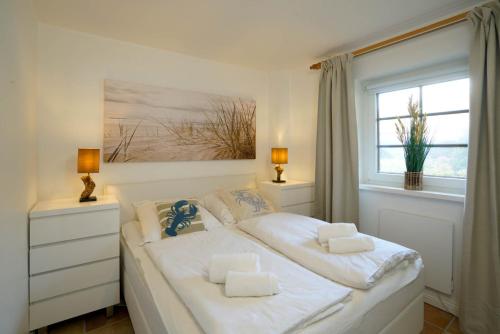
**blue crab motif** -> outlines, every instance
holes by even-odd
[[[180,200],[175,203],[167,214],[167,228],[165,229],[165,233],[170,236],[177,236],[177,231],[189,227],[191,224],[191,220],[195,218],[198,211],[197,207],[193,204],[191,204],[186,200]]]
[[[260,212],[262,210],[268,210],[269,208],[267,204],[262,197],[261,198],[258,194],[254,194],[248,191],[244,190],[241,190],[237,191],[233,191],[232,193],[235,197],[236,202],[237,202],[240,206],[242,202],[248,204],[248,205],[253,207],[253,212],[256,213]]]

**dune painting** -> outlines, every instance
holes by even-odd
[[[256,159],[256,101],[249,98],[224,96],[170,88],[166,88],[109,80],[104,81],[104,138],[103,145],[104,161],[111,163],[167,161],[213,160]]]

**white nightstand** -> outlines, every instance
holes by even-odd
[[[286,183],[274,183],[270,181],[264,181],[259,183],[259,190],[272,201],[278,210],[286,212],[295,213],[307,216],[312,216],[314,209],[314,183],[309,181],[286,180]]]
[[[38,202],[30,213],[29,236],[29,245],[30,325],[30,331],[70,318],[99,309],[112,306],[120,302],[119,236],[120,225],[119,218],[119,203],[114,197],[100,196],[97,202],[79,203],[77,198],[71,199]]]

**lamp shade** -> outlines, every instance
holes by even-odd
[[[288,149],[286,148],[272,148],[272,163],[277,164],[287,164],[288,162]]]
[[[77,173],[99,173],[100,153],[100,149],[82,149],[78,148],[78,160]]]

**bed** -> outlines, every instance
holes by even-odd
[[[240,175],[168,180],[131,184],[111,185],[106,188],[106,192],[115,195],[120,201],[122,229],[121,247],[122,263],[122,288],[134,328],[137,333],[203,333],[203,331],[177,294],[157,268],[140,242],[140,236],[131,203],[145,199],[153,199],[197,196],[224,187],[248,187],[255,186],[255,176],[252,174]],[[354,290],[351,301],[341,310],[296,332],[305,333],[420,333],[423,326],[423,296],[424,286],[421,260],[418,260],[410,264],[398,267],[388,274],[374,287],[368,290]],[[231,232],[259,243],[271,251],[277,253],[240,229],[228,227]]]

